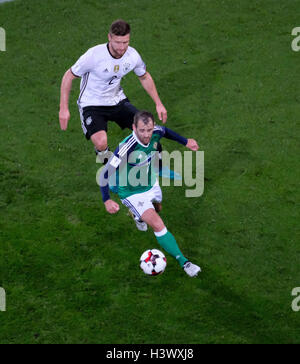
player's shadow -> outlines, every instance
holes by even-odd
[[[208,317],[211,322],[215,322],[217,326],[215,332],[221,332],[223,328],[232,333],[233,340],[237,338],[243,343],[269,344],[274,343],[274,339],[272,335],[272,323],[274,320],[274,305],[276,305],[279,313],[283,311],[282,307],[264,297],[252,297],[248,294],[246,289],[237,292],[235,287],[232,287],[223,274],[208,268],[201,274],[199,285],[205,292],[209,293],[210,305],[202,305],[201,315]],[[282,321],[283,326],[285,323],[284,316],[279,314],[277,319]],[[267,311],[269,306],[273,306],[273,310]],[[286,338],[287,342],[290,338]]]

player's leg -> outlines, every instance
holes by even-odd
[[[148,209],[143,213],[141,217],[143,221],[147,223],[153,230],[157,240],[161,247],[166,251],[178,261],[181,267],[184,267],[184,265],[188,260],[182,253],[179,248],[175,238],[167,229],[162,219],[154,209]]]
[[[114,119],[115,122],[123,129],[127,128],[131,130],[132,130],[133,120],[134,120],[134,116],[139,110],[133,105],[132,105],[128,99],[124,99],[118,106],[118,110]],[[160,143],[159,141],[157,149],[159,153],[159,155],[162,151],[162,147]]]
[[[148,223],[152,228],[159,244],[170,254],[177,259],[177,260],[186,273],[190,276],[193,277],[197,276],[201,269],[200,267],[192,263],[185,258],[181,252],[176,241],[174,237],[167,229],[158,213],[162,210],[162,192],[158,182],[158,180],[150,191],[145,193],[145,198],[149,198],[152,203],[152,208],[146,208],[150,205],[148,200],[144,205],[144,210],[139,210],[139,212],[143,221]],[[151,220],[153,223],[152,225]]]
[[[107,148],[107,135],[106,131],[102,130],[101,131],[94,133],[96,134],[91,135],[91,140],[98,151],[105,151]]]
[[[174,236],[168,231],[157,212],[153,209],[151,210],[147,210],[142,216],[143,221],[149,224],[148,225],[152,227],[157,240],[161,247],[177,260],[180,265],[184,270],[190,277],[196,277],[201,270],[201,268],[195,264],[189,261],[182,253],[180,249]]]
[[[135,194],[121,200],[124,205],[128,207],[129,211],[129,214],[133,219],[139,231],[147,231],[148,226],[147,223],[142,220],[142,214],[148,209],[154,209],[158,212],[161,210],[162,192],[160,187],[158,181],[156,181],[153,187],[149,190],[145,192]]]
[[[120,102],[117,106],[113,117],[112,120],[113,121],[117,123],[121,129],[125,129],[127,128],[131,130],[132,130],[133,120],[134,120],[134,116],[138,111],[138,109],[133,105],[132,105],[128,99],[125,99]]]
[[[97,157],[97,161],[105,164],[109,158],[110,154],[108,149],[107,132],[107,119],[105,113],[101,107],[94,106],[96,107],[87,107],[82,110],[81,117],[82,127],[85,135],[88,140],[90,139],[93,143]]]
[[[106,164],[110,156],[107,140],[107,135],[106,131],[102,130],[96,133],[90,136],[92,137],[90,138],[94,145],[96,154],[97,156],[97,161]]]
[[[176,259],[188,275],[192,277],[195,277],[201,269],[197,265],[193,264],[182,254],[174,237],[167,229],[161,218],[156,211],[154,206],[154,202],[157,208],[161,209],[162,194],[159,186],[157,182],[150,191],[133,195],[132,195],[122,200],[122,203],[129,208],[139,230],[146,231],[148,225],[152,227],[157,240],[161,247]]]

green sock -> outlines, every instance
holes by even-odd
[[[159,244],[160,244],[165,251],[166,251],[178,261],[181,267],[183,267],[184,263],[189,260],[188,259],[184,257],[178,246],[176,241],[173,235],[165,228],[165,229],[158,233],[154,232]]]

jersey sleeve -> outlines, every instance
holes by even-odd
[[[81,77],[85,74],[89,72],[90,72],[94,65],[94,61],[93,48],[91,48],[84,54],[83,54],[71,68],[71,70],[74,75],[74,76]]]
[[[176,141],[181,144],[185,146],[187,146],[186,145],[188,141],[186,138],[178,134],[172,130],[163,126],[160,126],[156,125],[154,129],[154,133],[158,134],[162,138],[164,137],[171,140]]]
[[[136,52],[137,60],[136,65],[134,69],[134,73],[138,76],[140,77],[145,75],[146,71],[146,65],[142,59],[138,52]]]

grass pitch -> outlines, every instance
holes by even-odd
[[[299,343],[300,313],[291,310],[292,288],[300,286],[299,191],[299,90],[300,54],[291,50],[291,29],[300,26],[296,1],[221,1],[131,0],[127,1],[65,0],[17,0],[0,5],[0,26],[6,30],[6,52],[0,52],[0,284],[7,292],[7,312],[0,312],[0,343],[189,343]],[[123,206],[117,216],[110,216],[105,212],[95,178],[98,169],[91,144],[86,142],[81,130],[76,103],[80,81],[74,81],[70,100],[71,120],[67,132],[60,131],[58,121],[59,89],[63,73],[90,47],[106,41],[109,24],[117,18],[125,18],[132,26],[131,45],[138,49],[156,83],[160,96],[168,111],[168,126],[186,137],[195,137],[205,154],[205,192],[201,198],[189,199],[184,197],[185,187],[165,187],[162,217],[185,255],[201,266],[203,272],[198,279],[189,279],[168,254],[168,267],[162,276],[149,278],[140,271],[137,261],[144,250],[158,246],[153,234],[138,232]],[[131,73],[122,83],[126,94],[137,107],[155,111],[154,104]],[[109,134],[110,147],[114,148],[128,133],[111,124]],[[163,144],[166,150],[185,149],[166,139]]]

